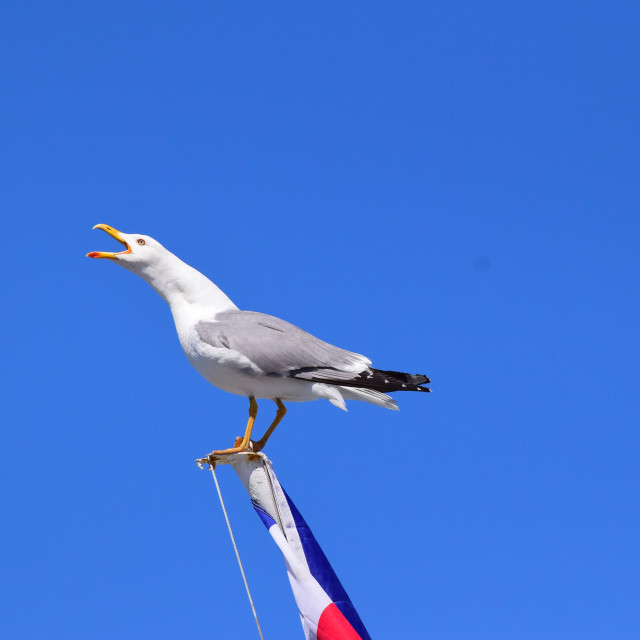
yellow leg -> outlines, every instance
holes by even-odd
[[[280,399],[276,399],[275,401],[278,407],[277,413],[275,418],[273,422],[261,439],[253,442],[253,451],[258,452],[262,450],[271,435],[282,419],[285,415],[287,410],[285,406]]]
[[[258,406],[255,398],[251,396],[249,399],[250,404],[249,411],[249,417],[244,436],[245,437],[236,439],[236,443],[234,447],[229,449],[213,451],[210,455],[221,455],[237,453],[247,451],[249,450],[250,439],[255,420],[258,410]]]

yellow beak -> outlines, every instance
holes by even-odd
[[[103,252],[91,252],[86,254],[87,257],[96,258],[104,258],[116,260],[118,255],[121,255],[131,253],[131,248],[119,231],[105,224],[98,224],[93,227],[93,229],[101,229],[103,230],[127,248],[125,250],[117,253]]]

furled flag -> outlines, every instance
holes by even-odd
[[[307,640],[371,640],[369,635],[348,596],[311,531],[299,512],[280,484],[273,470],[272,463],[264,454],[241,453],[229,456],[225,461],[232,465],[250,494],[253,506],[283,554],[290,582],[300,614],[303,627]]]

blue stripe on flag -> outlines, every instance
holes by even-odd
[[[371,640],[357,612],[320,546],[316,540],[307,524],[284,489],[282,489],[287,500],[297,528],[310,571],[320,585],[363,640]]]
[[[273,524],[275,524],[275,520],[260,506],[256,502],[252,500],[252,504],[256,512],[262,521],[265,525],[267,529],[270,529]]]

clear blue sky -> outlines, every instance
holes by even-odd
[[[0,165],[3,231],[2,504],[2,636],[11,640],[257,638],[211,477],[195,467],[194,458],[231,443],[246,423],[247,401],[210,386],[186,363],[167,306],[143,281],[110,263],[84,258],[86,251],[115,249],[114,241],[90,227],[102,221],[126,232],[148,233],[215,281],[242,308],[276,314],[337,345],[369,355],[378,367],[429,373],[435,393],[399,395],[400,413],[352,402],[348,415],[323,402],[293,406],[267,448],[280,478],[315,532],[374,638],[501,639],[628,639],[640,637],[639,389],[640,11],[637,2],[261,3],[215,2],[6,2],[0,6]],[[295,640],[302,634],[281,558],[231,471],[219,470],[266,639]],[[275,406],[263,402],[258,420],[269,423]]]

